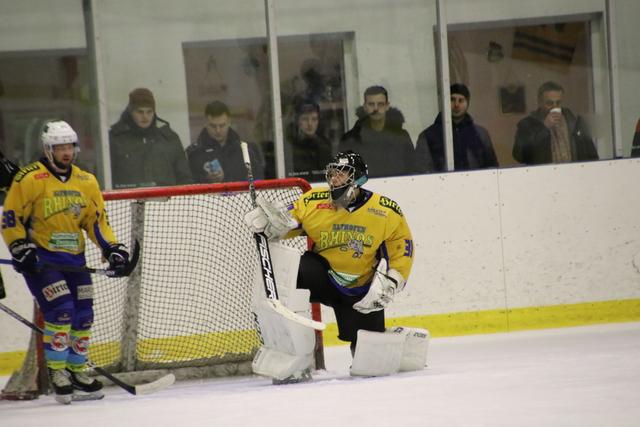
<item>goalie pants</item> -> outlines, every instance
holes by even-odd
[[[384,310],[363,314],[353,308],[353,304],[362,299],[364,295],[360,296],[352,296],[343,294],[330,281],[328,271],[330,267],[328,261],[319,254],[307,251],[301,257],[297,280],[297,288],[310,290],[310,300],[333,308],[335,314],[340,340],[351,342],[354,349],[357,338],[357,331],[361,329],[376,332],[385,332]]]

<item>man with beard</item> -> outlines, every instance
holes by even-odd
[[[411,174],[413,170],[414,147],[408,132],[403,129],[404,117],[398,109],[390,107],[387,90],[381,86],[371,86],[364,91],[364,105],[358,109],[357,114],[359,119],[351,130],[344,134],[339,144],[339,152],[345,152],[351,150],[360,154],[367,159],[370,177],[379,177]]]
[[[468,113],[470,97],[470,92],[464,84],[457,83],[450,86],[451,113],[453,132],[454,167],[456,171],[496,167],[498,164],[490,136],[486,129],[476,124]],[[442,116],[440,112],[433,123],[419,135],[416,147],[416,170],[421,173],[436,172],[445,172],[447,168],[445,157],[444,132]]]
[[[2,234],[11,254],[14,269],[22,274],[44,317],[43,352],[55,398],[59,403],[68,404],[73,400],[90,400],[103,398],[102,383],[87,374],[87,356],[94,317],[93,304],[93,287],[89,272],[63,272],[41,268],[41,262],[85,267],[85,234],[98,246],[116,274],[125,272],[129,264],[129,254],[122,244],[118,243],[108,221],[103,199],[95,176],[73,165],[79,150],[77,133],[65,121],[51,121],[46,124],[41,134],[44,155],[39,161],[29,164],[18,171],[8,192],[4,205],[2,227]]]

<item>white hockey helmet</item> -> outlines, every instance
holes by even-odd
[[[53,162],[52,152],[55,145],[69,144],[73,144],[76,156],[80,150],[77,133],[73,129],[67,122],[60,120],[54,120],[46,123],[43,127],[41,135],[41,141],[43,145],[44,152],[49,161]]]

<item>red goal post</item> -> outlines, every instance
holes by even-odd
[[[104,195],[109,221],[118,239],[131,249],[133,240],[139,240],[141,251],[138,266],[131,276],[124,278],[110,278],[94,275],[94,319],[89,356],[94,363],[113,373],[121,373],[124,380],[141,381],[156,375],[158,370],[171,370],[178,379],[251,373],[251,361],[260,344],[259,338],[250,306],[254,275],[258,268],[258,258],[253,237],[242,217],[252,208],[247,182],[236,182],[107,191]],[[259,194],[267,200],[291,203],[312,187],[304,180],[297,178],[258,181],[254,184]],[[86,253],[88,266],[101,266],[101,255],[95,245],[88,243]],[[324,368],[322,334],[316,331],[316,368]],[[304,250],[310,245],[305,237],[283,241],[288,245]],[[320,307],[314,303],[312,313],[314,320],[320,320]]]

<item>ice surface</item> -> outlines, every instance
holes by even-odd
[[[62,406],[46,395],[35,401],[19,402],[0,401],[0,427],[57,425],[122,426],[254,426],[349,427],[394,426],[640,426],[640,322],[586,327],[437,339],[432,340],[426,370],[380,378],[355,379],[348,376],[350,353],[347,346],[326,348],[327,371],[317,372],[312,383],[274,387],[269,380],[256,377],[213,379],[177,383],[170,388],[149,396],[132,396],[117,387],[107,388],[105,399]]]

